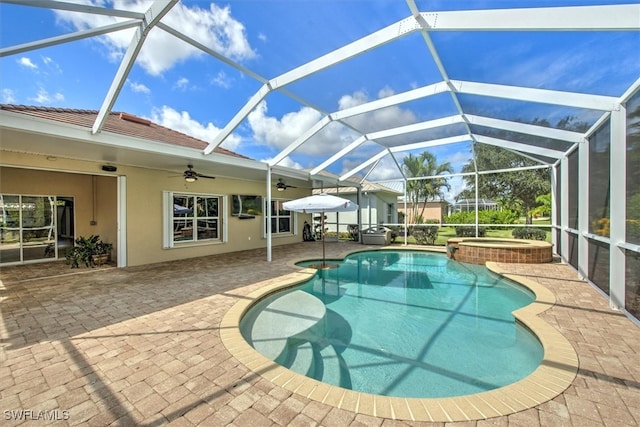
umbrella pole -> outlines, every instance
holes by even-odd
[[[325,236],[324,232],[325,228],[324,222],[325,214],[323,209],[322,213],[321,222],[321,235],[322,241],[323,257],[322,268],[325,268],[326,264],[325,263]]]

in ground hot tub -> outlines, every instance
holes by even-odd
[[[460,238],[452,238],[447,241],[447,256],[458,261],[477,264],[483,264],[488,261],[511,263],[544,263],[551,262],[553,257],[552,252],[552,246],[549,242],[534,240],[464,237]]]

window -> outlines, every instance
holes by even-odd
[[[57,202],[55,196],[36,196],[0,194],[0,264],[38,260],[46,258],[54,258],[57,240],[56,217]]]
[[[271,200],[271,233],[275,235],[294,234],[294,229],[293,212],[284,209],[282,206],[286,200]]]
[[[391,224],[395,222],[393,214],[394,214],[395,207],[394,203],[389,203],[387,207],[387,218],[386,222],[389,224]]]
[[[165,247],[173,247],[176,243],[209,241],[214,243],[223,241],[222,228],[223,197],[215,195],[201,195],[170,193],[166,192],[164,197],[166,206],[165,217],[170,219],[166,222],[172,231],[165,234]]]

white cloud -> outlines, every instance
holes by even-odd
[[[305,168],[299,163],[294,161],[288,157],[278,163],[278,166],[280,166],[301,170]],[[270,159],[265,159],[261,160],[261,161],[269,163],[274,158],[268,158]]]
[[[254,58],[256,54],[248,42],[244,25],[233,17],[229,6],[222,8],[211,2],[208,9],[196,6],[188,7],[179,2],[163,19],[164,23],[218,52],[238,61]],[[153,29],[149,34],[136,60],[150,75],[159,75],[179,62],[203,55],[201,51],[164,31]],[[79,31],[115,23],[123,19],[93,14],[81,14],[64,11],[56,11],[57,18],[67,24],[71,24]],[[109,33],[99,39],[107,49],[107,56],[114,60],[120,59],[128,47],[134,30]],[[132,10],[142,12],[146,11],[152,3],[147,0],[113,0],[114,9]],[[91,4],[102,5],[101,1],[94,0]]]
[[[212,142],[219,133],[221,129],[215,126],[210,122],[205,125],[193,119],[187,111],[179,112],[167,106],[163,106],[162,108],[153,110],[151,120],[163,126],[207,142]],[[223,145],[227,150],[235,151],[240,143],[242,139],[233,133],[225,141]]]
[[[395,90],[394,92],[393,89],[387,86],[388,87],[385,87],[378,92],[378,98],[383,98],[394,95],[395,94]]]
[[[16,101],[13,90],[6,88],[5,87],[2,91],[2,102],[6,104],[12,104],[16,102]]]
[[[42,62],[43,66],[42,68],[38,67],[41,72],[46,75],[59,75],[63,74],[62,70],[59,64],[50,57],[48,56],[41,56],[40,59]]]
[[[147,94],[151,93],[151,90],[145,85],[144,84],[135,82],[127,81],[128,84],[132,91],[136,93],[142,93]]]
[[[253,137],[257,143],[280,149],[283,149],[293,142],[308,129],[321,119],[321,114],[315,110],[307,107],[304,107],[297,111],[285,114],[280,120],[276,118],[267,115],[267,102],[263,101],[250,113],[247,120],[253,133]]]
[[[188,79],[184,77],[178,79],[174,87],[178,89],[183,91],[188,89],[189,83],[189,79]]]
[[[465,189],[466,189],[466,185],[462,177],[453,177],[449,179],[450,190],[448,191],[445,190],[444,196],[445,200],[451,202],[455,202],[455,197],[459,194]]]
[[[26,57],[20,57],[17,62],[22,66],[33,69],[38,69],[38,67],[37,65],[33,63],[31,59]]]
[[[282,149],[289,145],[318,122],[322,118],[322,114],[312,108],[304,107],[296,111],[285,114],[280,119],[268,115],[267,102],[262,102],[248,115],[248,123],[253,133],[253,137],[256,142],[273,148]],[[316,154],[326,155],[334,153],[355,140],[358,136],[354,131],[338,123],[330,123],[296,150],[297,154]],[[416,116],[412,111],[394,106],[348,119],[355,128],[370,132],[373,125],[377,128],[394,127],[417,122]],[[338,102],[339,110],[356,106],[371,101],[365,91],[358,91],[341,97]],[[386,86],[378,94],[383,97],[392,95],[393,91]]]
[[[64,95],[58,92],[51,95],[47,90],[42,87],[40,87],[36,96],[28,99],[34,102],[40,104],[49,104],[55,101],[57,102],[64,101]]]
[[[410,110],[402,108],[398,106],[391,106],[389,107],[352,117],[348,119],[349,123],[357,129],[361,130],[366,133],[374,132],[379,130],[401,126],[418,122],[416,115]],[[342,96],[338,102],[339,110],[345,109],[357,106],[371,101],[366,93],[361,90],[352,94]],[[380,99],[393,95],[394,91],[390,87],[386,87],[377,92]]]
[[[216,86],[227,89],[231,87],[232,85],[233,79],[232,79],[223,71],[219,71],[217,75],[212,78],[211,83],[215,85]]]
[[[449,162],[453,169],[457,172],[461,171],[462,167],[468,163],[472,159],[472,155],[469,145],[469,149],[460,148],[456,151],[450,155],[442,159],[438,158],[439,163]]]
[[[338,109],[342,110],[364,104],[364,103],[368,102],[368,98],[367,94],[363,91],[357,91],[352,94],[344,95],[339,99],[338,104]]]

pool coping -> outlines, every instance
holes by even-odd
[[[258,283],[261,287],[233,305],[224,316],[220,325],[220,337],[223,344],[234,357],[254,373],[291,392],[316,401],[349,411],[370,416],[410,421],[442,422],[471,421],[508,415],[529,409],[557,397],[570,386],[577,374],[579,364],[577,355],[571,343],[556,329],[539,317],[541,313],[552,307],[556,300],[554,294],[545,287],[526,277],[505,273],[496,262],[487,262],[486,266],[493,272],[516,282],[532,291],[537,299],[529,305],[513,312],[516,320],[534,333],[542,344],[544,351],[543,360],[534,372],[520,381],[497,389],[470,395],[441,398],[411,398],[380,396],[333,386],[292,371],[263,356],[247,343],[240,331],[240,320],[244,314],[255,302],[276,291],[296,285],[313,277],[317,270],[312,268],[304,268],[290,274]],[[394,246],[393,250],[421,250],[435,252],[431,249],[405,246],[401,248]],[[367,248],[363,250],[384,250],[385,246],[377,249]],[[353,250],[343,256],[362,251]],[[291,261],[292,265],[303,260]]]

